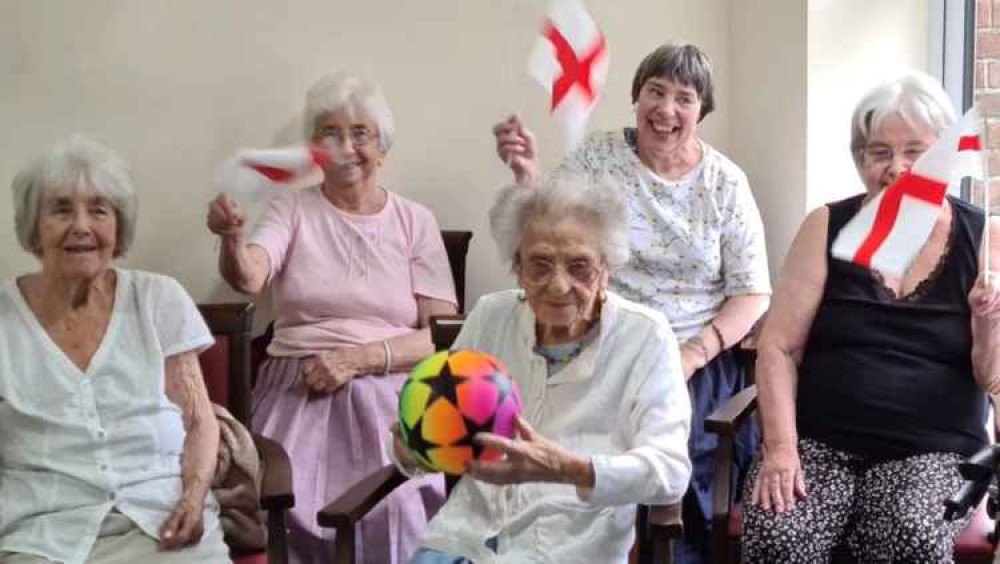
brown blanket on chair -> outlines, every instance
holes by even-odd
[[[220,506],[220,520],[226,542],[233,550],[264,550],[267,544],[267,532],[265,516],[260,506],[261,470],[260,461],[250,432],[223,407],[212,404],[220,427],[220,440],[218,452],[218,462],[212,485],[212,492]]]

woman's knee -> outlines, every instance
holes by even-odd
[[[822,533],[816,529],[814,521],[805,511],[797,510],[781,513],[765,510],[751,504],[744,505],[743,528],[741,540],[741,550],[746,563],[771,563],[776,562],[791,563],[822,562],[822,555],[832,549],[821,542]]]

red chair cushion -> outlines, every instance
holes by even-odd
[[[742,533],[742,515],[741,504],[737,502],[732,507],[729,515],[728,528],[728,536],[735,538],[739,538]]]
[[[954,552],[959,555],[992,555],[996,548],[990,541],[987,535],[994,530],[994,521],[987,516],[984,503],[975,510],[969,523],[959,536],[955,543]]]
[[[215,335],[216,341],[213,346],[201,353],[199,360],[210,400],[214,403],[225,407],[229,406],[229,337],[225,335]]]
[[[232,556],[233,564],[269,564],[269,561],[267,553],[259,553],[257,554],[238,556]]]

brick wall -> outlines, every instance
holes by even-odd
[[[977,10],[976,21],[977,35],[976,42],[975,97],[986,120],[986,129],[987,171],[990,177],[991,211],[1000,212],[1000,0],[977,0]],[[981,187],[977,186],[973,195],[973,201],[978,204],[982,202]]]

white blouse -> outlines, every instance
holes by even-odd
[[[564,161],[559,170],[583,173],[596,180],[608,179],[624,191],[629,215],[631,256],[629,262],[615,272],[610,286],[624,297],[656,309],[667,317],[678,339],[684,340],[696,334],[716,316],[728,296],[771,293],[763,226],[745,174],[731,160],[703,142],[703,158],[695,177],[669,181],[659,177],[642,164],[626,137],[627,130],[592,134],[582,147]]]
[[[633,539],[636,504],[671,504],[680,500],[688,485],[692,467],[687,454],[691,409],[674,337],[662,314],[608,292],[602,311],[598,336],[559,372],[548,376],[545,358],[535,353],[535,325],[533,312],[519,291],[504,291],[479,298],[453,347],[488,352],[504,362],[523,395],[522,416],[543,436],[581,456],[590,456],[595,472],[595,488],[582,491],[568,484],[543,483],[497,486],[463,477],[429,526],[425,544],[428,548],[466,557],[480,564],[495,562],[625,562]],[[485,546],[486,539],[497,536],[497,554]]]
[[[104,339],[83,373],[49,337],[25,301],[14,280],[0,287],[0,551],[27,553],[62,562],[84,563],[96,539],[102,521],[113,507],[135,522],[147,535],[159,539],[159,529],[180,497],[182,487],[180,458],[185,438],[181,412],[164,394],[165,358],[179,353],[207,348],[215,342],[191,298],[175,280],[162,275],[118,269],[113,311]],[[217,509],[210,493],[205,518],[206,532],[218,526]]]

